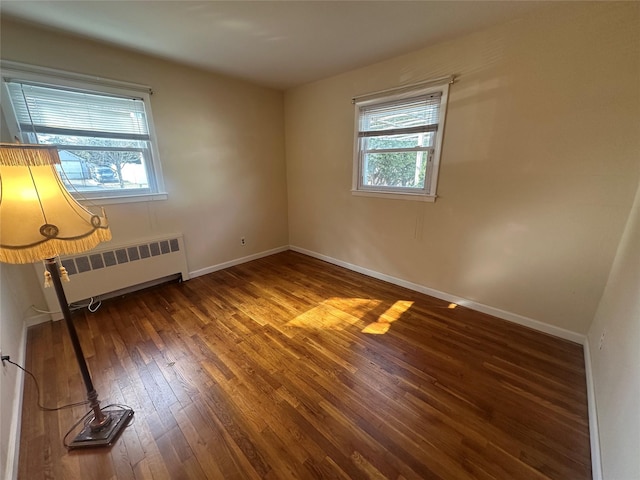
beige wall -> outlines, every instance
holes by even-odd
[[[278,91],[108,46],[10,21],[4,17],[1,26],[1,53],[3,59],[147,85],[154,89],[151,103],[168,200],[111,205],[107,209],[115,243],[177,232],[184,233],[189,270],[194,271],[288,244],[284,147],[283,93]],[[246,236],[247,246],[240,246],[240,236]]]
[[[627,3],[554,5],[517,21],[285,92],[288,192],[290,244],[331,258],[583,334],[592,320],[630,208],[640,172],[640,120],[638,4]],[[460,76],[450,93],[437,200],[434,204],[351,196],[354,111],[351,97],[448,74]]]
[[[637,357],[637,305],[638,209],[629,215],[640,175],[639,5],[635,3],[573,4],[552,7],[514,22],[294,89],[284,94],[228,78],[3,19],[1,26],[1,58],[153,86],[152,105],[169,200],[107,207],[116,242],[172,232],[183,232],[191,272],[290,243],[323,255],[579,333],[589,331],[600,420],[606,479],[637,467],[621,459],[624,446],[634,445],[638,412],[629,402],[637,398],[638,386],[633,370]],[[437,203],[432,204],[351,196],[353,96],[452,73],[460,77],[451,90]],[[1,351],[14,355],[29,305],[43,300],[34,275],[23,267],[2,266],[0,336]],[[0,456],[5,461],[16,381],[14,372],[0,370]],[[601,330],[608,330],[604,349],[596,352]],[[240,247],[239,236],[246,236],[249,245]]]
[[[24,360],[24,344],[23,340],[24,326],[24,318],[29,315],[30,307],[35,301],[30,292],[39,290],[31,265],[9,265],[0,263],[0,349],[3,355],[9,355],[12,361],[22,364]],[[11,479],[15,459],[14,455],[18,448],[14,435],[18,432],[17,428],[20,412],[18,403],[20,392],[19,372],[15,366],[8,364],[3,367],[0,363],[0,478]]]
[[[189,271],[195,271],[288,244],[284,142],[283,93],[277,91],[111,47],[13,22],[4,17],[0,26],[0,46],[2,59],[148,85],[153,87],[152,106],[168,200],[110,205],[107,209],[115,243],[181,231],[184,235]],[[28,308],[32,303],[44,309],[45,305],[32,266],[2,265],[0,336],[0,349],[19,361],[23,320],[35,313]],[[14,366],[0,370],[0,475],[11,479],[11,464],[6,457],[11,453],[10,424],[18,398],[16,392],[17,378]],[[246,237],[247,246],[240,246],[240,236]],[[7,141],[6,128],[2,128],[2,141]]]
[[[595,319],[589,331],[588,338],[595,390],[603,472],[603,479],[640,479],[640,459],[637,454],[640,443],[640,352],[640,189],[639,185],[634,206],[619,246],[606,288],[598,307]],[[604,332],[604,340],[600,349],[600,339]]]

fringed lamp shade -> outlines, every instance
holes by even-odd
[[[68,279],[64,267],[57,268],[56,256],[78,253],[92,249],[101,242],[112,238],[104,212],[102,216],[94,215],[77,202],[64,187],[55,167],[60,161],[56,148],[40,145],[0,144],[0,261],[8,263],[33,263],[44,259],[46,286],[52,281],[86,389],[88,401],[94,416],[70,444],[64,444],[69,448],[110,446],[134,414],[132,409],[124,408],[116,412],[102,411],[73,321],[60,277]]]
[[[32,263],[61,255],[73,254],[90,250],[100,243],[111,239],[111,234],[106,217],[95,215],[78,203],[65,188],[54,166],[61,163],[56,148],[40,145],[8,144],[0,144],[0,261],[7,263]]]

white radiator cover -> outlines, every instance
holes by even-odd
[[[106,243],[97,248],[78,255],[61,257],[60,259],[69,274],[70,282],[62,282],[68,303],[88,303],[88,299],[93,298],[97,300],[111,297],[163,282],[172,277],[181,276],[182,280],[189,280],[183,238],[180,233],[140,240],[125,244]],[[62,315],[54,288],[45,288],[42,280],[41,284],[52,320],[61,320]],[[43,280],[44,267],[43,263],[35,263],[35,269]]]

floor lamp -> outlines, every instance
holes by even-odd
[[[67,447],[72,448],[107,446],[112,444],[133,415],[133,410],[102,411],[71,315],[62,284],[62,279],[69,280],[63,267],[58,268],[57,257],[86,251],[95,247],[101,242],[111,240],[111,235],[106,217],[93,214],[75,200],[63,185],[55,166],[60,164],[57,148],[43,145],[0,144],[0,262],[18,264],[45,261],[45,287],[49,282],[53,284],[86,389],[93,416],[83,429]]]

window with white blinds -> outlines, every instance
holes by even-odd
[[[135,198],[160,192],[162,183],[150,113],[148,93],[92,83],[84,86],[76,80],[71,87],[68,82],[57,83],[57,78],[10,71],[3,69],[3,111],[6,117],[11,117],[8,122],[12,135],[24,143],[52,144],[57,146],[61,162],[58,170],[63,181],[71,193],[77,193],[86,198]]]
[[[362,102],[355,98],[357,123],[355,144],[353,192],[361,194],[386,195],[400,195],[395,198],[406,198],[433,201],[436,195],[437,178],[448,89],[449,82],[440,85],[418,88],[400,93],[392,91],[382,95],[368,96]]]

